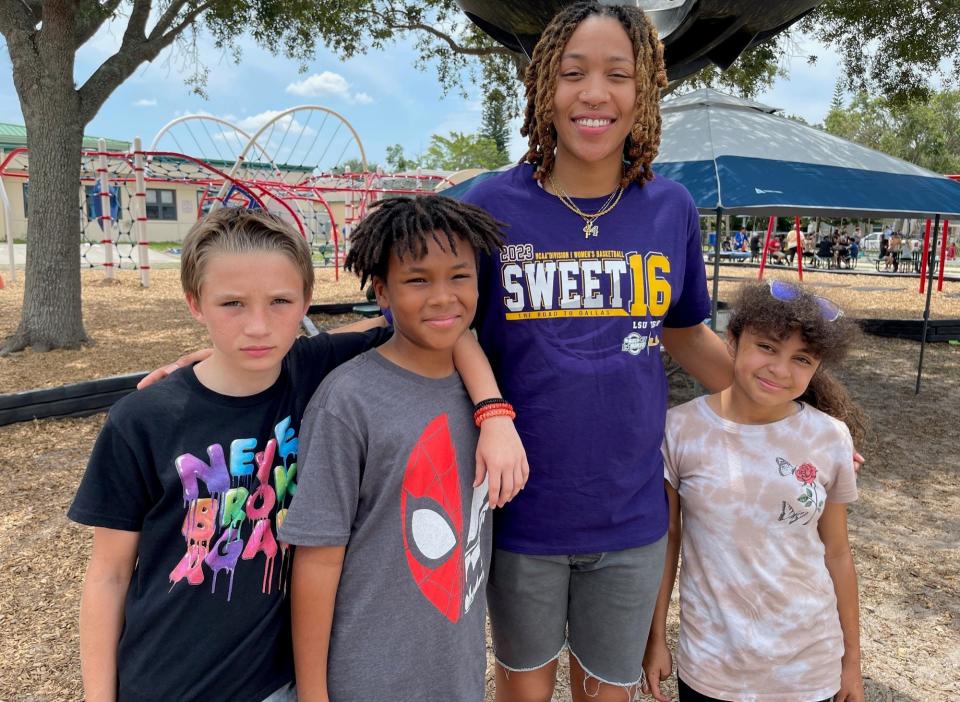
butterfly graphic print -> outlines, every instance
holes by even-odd
[[[777,457],[776,461],[778,468],[779,476],[786,478],[793,477],[801,484],[801,493],[795,500],[796,506],[783,499],[778,521],[793,524],[805,519],[801,525],[807,525],[816,518],[822,512],[825,496],[820,485],[816,481],[818,470],[812,463],[805,463],[795,466],[782,457]]]

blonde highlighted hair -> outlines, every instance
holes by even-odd
[[[210,257],[220,254],[235,254],[259,252],[276,252],[287,256],[296,268],[302,280],[305,299],[311,299],[314,280],[314,272],[310,248],[303,236],[282,219],[265,211],[240,208],[221,208],[204,216],[192,227],[184,240],[181,255],[181,283],[184,293],[199,301],[204,272]]]

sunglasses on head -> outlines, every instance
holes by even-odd
[[[779,280],[768,280],[767,283],[771,294],[775,299],[786,302],[791,302],[797,300],[803,293],[802,289],[798,286],[791,283]],[[843,311],[837,304],[826,298],[808,293],[816,302],[821,312],[823,319],[828,322],[832,322],[838,319],[843,315]]]

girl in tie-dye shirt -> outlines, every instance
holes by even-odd
[[[683,564],[680,573],[680,628],[677,668],[681,702],[727,701],[746,702],[864,702],[864,692],[860,669],[859,616],[856,575],[847,537],[846,504],[857,497],[852,455],[853,439],[862,440],[864,422],[861,412],[825,368],[843,359],[857,330],[834,303],[784,281],[744,285],[728,329],[728,344],[735,363],[732,387],[674,408],[668,414],[663,450],[671,519],[667,561],[644,663],[646,691],[665,701],[658,683],[671,673],[671,658],[666,642],[666,616],[682,542]]]

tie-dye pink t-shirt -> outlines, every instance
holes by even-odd
[[[680,634],[677,656],[678,674],[691,688],[714,698],[739,702],[809,702],[830,697],[839,689],[843,645],[836,600],[816,525],[826,502],[849,503],[857,498],[851,437],[845,424],[805,404],[791,417],[765,425],[740,425],[718,416],[702,397],[669,410],[663,448],[666,480],[679,492],[683,526],[680,584]]]

